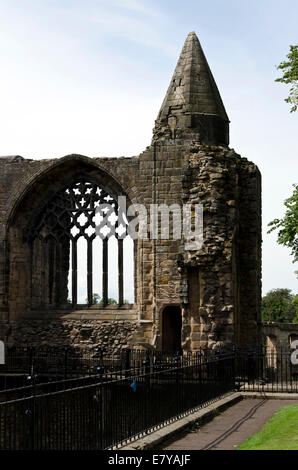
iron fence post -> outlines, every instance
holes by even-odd
[[[232,357],[233,369],[232,374],[233,372],[233,379],[234,387],[238,392],[240,388],[240,381],[237,382],[237,373],[239,377],[239,373],[238,368],[239,367],[238,348],[234,345],[233,344],[232,353]]]
[[[144,370],[145,378],[144,382],[145,386],[145,390],[144,397],[145,397],[144,404],[144,406],[145,427],[149,427],[149,419],[150,409],[149,402],[150,404],[151,384],[151,376],[150,372],[151,364],[150,356],[151,354],[150,350],[146,350],[145,358],[142,363]]]
[[[99,367],[98,365],[97,370],[100,376],[101,377],[104,372],[103,359],[103,349],[101,348],[99,348]]]
[[[105,430],[104,423],[104,387],[103,385],[99,385],[100,403],[99,402],[100,409],[99,407],[100,413],[100,450],[103,450],[104,448],[104,434]]]
[[[199,376],[199,390],[201,393],[202,377],[202,350],[200,346],[199,352],[198,350],[197,357],[198,361],[196,361],[198,366]]]
[[[148,349],[146,352],[145,361],[144,359],[143,364],[145,367],[145,373],[146,381],[146,385],[150,385],[150,352]]]
[[[30,346],[27,348],[28,364],[28,373],[29,377],[31,375],[31,371],[33,363],[33,348],[34,347]]]
[[[64,349],[64,379],[67,380],[67,373],[68,353],[68,349],[66,346]]]
[[[127,377],[129,375],[130,363],[131,349],[127,348],[125,351],[125,377]]]
[[[177,414],[178,414],[180,407],[180,392],[179,373],[179,352],[176,352],[174,356],[174,363],[176,370],[176,386],[177,400],[176,404],[177,408]]]
[[[25,411],[25,415],[27,415],[28,419],[28,429],[27,433],[28,437],[25,441],[25,448],[22,450],[34,450],[35,436],[35,408],[36,386],[36,378],[33,360],[32,354],[32,350],[30,350],[29,359],[30,373],[27,377],[28,383],[29,381],[32,388],[32,396],[28,400],[28,407]]]

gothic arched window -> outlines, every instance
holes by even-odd
[[[130,264],[129,270],[134,271],[132,261],[134,257],[133,241],[128,238],[125,218],[119,216],[118,201],[97,184],[82,179],[73,183],[55,195],[36,217],[28,230],[29,238],[32,248],[32,296],[35,304],[52,305],[72,304],[75,308],[78,304],[99,304],[103,307],[112,302],[121,306],[124,302],[124,278],[126,266],[124,266],[124,250],[131,251],[126,258]],[[130,271],[127,275],[130,280],[130,291],[132,291],[133,277]],[[129,302],[133,304],[133,296],[131,292]]]

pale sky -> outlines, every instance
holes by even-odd
[[[150,0],[0,0],[0,100],[1,104],[0,123],[1,132],[0,155],[16,155],[36,159],[61,157],[71,153],[78,153],[89,156],[136,156],[150,144],[153,126],[186,36],[191,30],[197,33],[218,86],[230,119],[230,146],[243,156],[256,163],[261,170],[263,182],[263,295],[271,288],[290,288],[297,294],[297,281],[289,250],[276,244],[276,233],[266,235],[269,220],[283,216],[283,201],[292,194],[292,184],[297,182],[297,135],[298,113],[290,113],[290,106],[283,101],[288,95],[288,87],[273,81],[280,75],[275,66],[285,59],[290,44],[297,44],[298,4],[297,0],[208,0]]]

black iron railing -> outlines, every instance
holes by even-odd
[[[294,362],[293,351],[290,347],[284,346],[285,347],[273,348],[263,347],[247,350],[235,350],[236,387],[243,391],[256,391],[279,392],[298,393],[298,365]]]
[[[199,351],[195,353],[167,353],[159,351],[148,351],[124,350],[112,356],[100,350],[84,356],[83,351],[75,352],[70,350],[48,354],[39,350],[26,350],[22,359],[27,368],[25,373],[17,359],[18,355],[10,353],[4,374],[23,374],[26,380],[16,386],[7,387],[0,392],[0,449],[12,450],[23,449],[53,449],[58,450],[105,449],[121,445],[129,440],[144,434],[211,402],[232,391],[298,392],[298,367],[293,360],[293,351],[289,348],[273,349],[257,347],[244,350],[234,347],[232,351]]]
[[[6,348],[6,358],[5,365],[0,365],[0,390],[27,386],[33,376],[36,383],[64,380],[97,375],[98,373],[105,374],[116,374],[121,377],[138,374],[140,367],[148,363],[156,370],[162,370],[178,362],[187,365],[195,365],[203,359],[210,358],[218,353],[201,350],[195,353],[187,352],[173,352],[150,350],[125,349],[115,352],[105,351],[100,348],[90,349],[66,347],[62,348],[48,347],[35,348],[30,346],[20,346],[16,347]]]
[[[68,380],[49,384],[32,384],[28,387],[13,391],[0,392],[0,448],[5,450],[30,449],[38,450],[49,449],[61,450],[106,449],[120,444],[136,436],[143,434],[192,410],[206,405],[234,389],[234,355],[224,354],[205,360],[201,359],[192,365],[183,365],[183,358],[166,368],[156,371],[148,362],[131,376],[110,380],[108,374],[102,374],[101,378],[89,377],[75,379],[75,385]]]

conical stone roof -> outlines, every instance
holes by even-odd
[[[195,33],[191,32],[186,39],[171,81],[156,121],[154,132],[153,141],[158,140],[188,138],[208,143],[223,144],[228,144],[229,140],[229,120],[216,84],[199,41]]]

